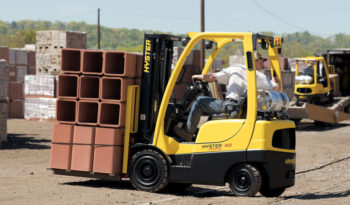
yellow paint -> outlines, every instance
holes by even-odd
[[[268,51],[270,62],[271,70],[271,76],[273,79],[273,73],[274,71],[277,75],[277,76],[281,83],[280,84],[280,91],[283,91],[283,87],[282,83],[283,81],[280,68],[279,56],[278,52],[278,48],[273,48],[269,46]]]
[[[255,62],[253,58],[253,70],[247,70],[247,95],[248,99],[247,108],[247,115],[246,119],[238,120],[214,120],[206,123],[201,126],[195,143],[179,143],[164,133],[164,120],[167,108],[174,85],[184,64],[186,58],[197,43],[203,39],[210,40],[216,42],[218,46],[211,55],[207,64],[204,69],[203,74],[208,71],[212,62],[221,48],[230,41],[240,41],[243,45],[245,57],[245,63],[247,66],[247,52],[251,52],[252,56],[254,56],[252,33],[231,33],[205,32],[203,33],[190,33],[188,34],[191,39],[188,43],[174,68],[162,99],[160,106],[152,144],[160,149],[167,155],[176,154],[214,152],[238,150],[247,150],[251,141],[255,128],[257,113],[257,96],[256,79]],[[287,124],[283,121],[276,121],[272,127],[286,125],[286,128],[294,127],[294,123],[289,121]],[[272,49],[273,52],[271,56],[278,59],[278,53],[276,49]],[[272,65],[279,67],[279,60]],[[276,68],[278,76],[281,71]]]
[[[125,132],[124,137],[124,145],[123,158],[122,173],[126,174],[127,173],[128,161],[129,153],[130,137],[130,133],[137,133],[138,119],[139,104],[140,94],[140,87],[137,85],[130,85],[129,87],[128,85],[127,95],[126,116]]]
[[[257,120],[253,136],[250,144],[248,148],[248,150],[268,150],[273,151],[286,152],[295,153],[295,150],[282,149],[273,147],[272,144],[272,140],[274,132],[277,130],[289,128],[295,128],[295,125],[293,121],[285,120],[279,120],[269,121]]]
[[[244,124],[244,120],[242,119],[227,119],[223,120],[215,120],[209,121],[205,123],[202,125],[200,130],[196,139],[196,143],[220,142],[228,140],[236,135]]]

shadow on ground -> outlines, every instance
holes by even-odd
[[[45,139],[35,139],[37,138],[35,137],[39,135],[14,134],[7,134],[8,137],[6,142],[2,142],[1,144],[1,148],[2,150],[11,149],[50,149],[50,144],[46,144],[51,142],[51,140]]]
[[[299,195],[295,195],[283,197],[285,200],[292,199],[312,200],[315,199],[323,199],[338,198],[342,198],[350,196],[350,190],[345,191],[333,193],[322,194],[316,193],[305,194]]]
[[[233,196],[233,195],[230,191],[222,190],[218,190],[207,188],[205,188],[192,186],[188,188],[183,190],[178,190],[176,191],[172,190],[170,191],[166,189],[158,194],[170,194],[176,196],[190,196],[200,198],[216,197],[223,196]],[[96,180],[91,180],[74,182],[70,182],[62,183],[63,185],[80,186],[88,187],[93,188],[106,188],[120,190],[136,190],[131,184],[129,181],[116,181],[100,180]]]
[[[347,123],[332,124],[326,123],[316,124],[312,122],[305,122],[307,123],[302,122],[302,123],[296,125],[296,130],[299,131],[327,131],[336,129],[348,126],[350,125]]]

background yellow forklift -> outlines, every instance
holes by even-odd
[[[253,196],[259,191],[264,196],[272,197],[282,194],[286,188],[294,185],[295,179],[295,125],[293,121],[288,120],[285,111],[288,105],[288,100],[285,94],[273,91],[257,90],[254,51],[260,46],[268,51],[272,66],[280,78],[279,57],[282,41],[281,37],[273,37],[250,33],[206,33],[189,33],[184,42],[186,46],[173,70],[171,68],[174,43],[182,38],[163,34],[145,34],[143,60],[143,69],[141,86],[133,85],[128,87],[126,123],[124,139],[124,147],[122,167],[122,173],[103,177],[116,180],[129,179],[134,187],[139,190],[151,192],[157,192],[166,188],[173,189],[184,189],[192,184],[218,185],[223,186],[228,183],[232,192],[236,196]],[[200,40],[206,40],[208,44],[213,46],[213,51],[201,74],[209,72],[211,64],[223,46],[232,42],[238,42],[243,45],[247,78],[247,95],[241,101],[243,111],[238,115],[234,116],[226,112],[220,119],[210,120],[201,125],[195,139],[191,142],[184,141],[172,131],[174,126],[186,121],[189,108],[198,95],[211,95],[206,82],[195,82],[187,88],[184,98],[177,102],[172,93],[187,56]],[[74,173],[54,170],[56,174],[72,175]],[[78,172],[78,176],[94,177],[93,173],[86,174]],[[95,175],[100,178],[101,174]]]
[[[296,59],[295,82],[295,94],[297,102],[297,105],[301,105],[304,102],[306,102],[317,105],[326,102],[333,102],[333,88],[329,76],[330,72],[334,73],[334,66],[328,66],[326,61],[325,61],[324,57],[305,57]]]

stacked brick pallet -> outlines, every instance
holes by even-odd
[[[288,58],[284,57],[280,57],[279,59],[280,67],[281,71],[286,70],[290,70],[290,66],[288,60]],[[266,61],[264,61],[264,68],[270,68],[270,61],[268,60]]]
[[[25,110],[24,114],[24,118],[28,120],[38,120],[42,121],[53,120],[55,119],[56,107],[56,82],[57,76],[51,75],[26,75],[25,78],[24,89],[25,99],[24,110]]]
[[[121,169],[125,119],[127,86],[139,81],[141,77],[142,55],[124,52],[103,51],[72,49],[62,49],[62,56],[61,73],[58,77],[58,83],[56,117],[57,122],[54,126],[53,131],[50,164],[50,168],[92,173],[115,174],[121,173]]]
[[[8,118],[23,118],[24,108],[23,81],[24,82],[25,75],[30,74],[35,74],[35,52],[30,50],[22,49],[10,49],[7,47],[0,47],[0,59],[5,59],[8,65],[8,69],[4,72],[7,73],[8,106]]]
[[[37,50],[36,55],[36,60],[37,64],[36,69],[37,74],[42,74],[46,75],[51,74],[57,74],[60,72],[61,56],[60,56],[62,48],[70,48],[87,49],[87,44],[86,33],[78,32],[65,31],[53,30],[48,30],[46,31],[38,31],[36,34],[36,46]]]
[[[7,78],[6,74],[7,64],[5,60],[0,60],[0,144],[1,146],[1,141],[6,141],[7,137],[7,92],[6,94],[7,90],[6,88],[7,86]]]

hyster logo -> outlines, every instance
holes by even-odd
[[[144,61],[144,72],[149,73],[150,67],[150,56],[151,46],[151,42],[150,40],[146,40],[145,45],[144,56],[145,54]]]
[[[208,149],[210,151],[215,151],[223,149],[222,148],[222,144],[205,144],[207,145],[202,145],[202,149]]]
[[[295,159],[285,159],[285,164],[295,164]]]

